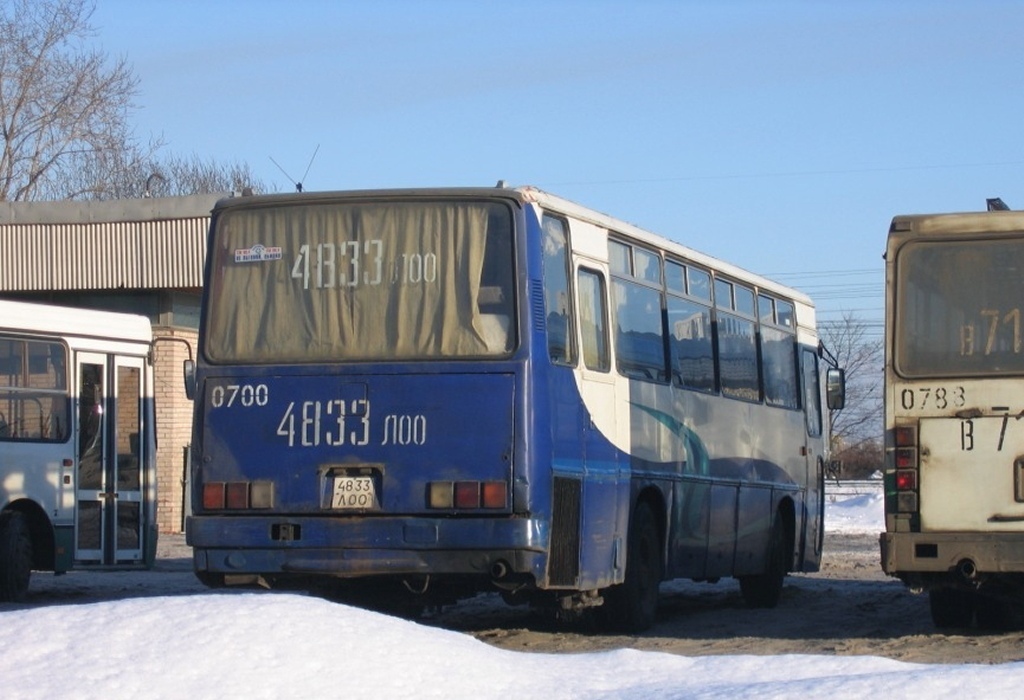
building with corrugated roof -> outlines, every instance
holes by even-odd
[[[224,195],[197,195],[178,197],[102,201],[0,202],[0,296],[11,299],[142,314],[150,319],[155,337],[174,338],[182,342],[158,342],[153,345],[158,439],[158,521],[161,532],[181,532],[188,507],[186,492],[188,448],[191,435],[192,403],[185,397],[181,364],[197,346],[203,270],[210,213],[216,201]]]

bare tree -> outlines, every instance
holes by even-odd
[[[95,33],[89,21],[95,8],[91,0],[1,0],[0,5],[0,134],[3,138],[3,150],[0,156],[0,201],[127,198],[147,196],[211,193],[250,188],[256,191],[268,191],[244,163],[222,165],[195,156],[161,158],[157,155],[163,144],[156,137],[143,144],[135,137],[130,122],[139,81],[124,58],[111,62],[102,51],[88,49],[87,42]]]
[[[847,386],[846,407],[840,411],[830,411],[830,418],[832,454],[844,462],[844,471],[847,476],[859,476],[869,474],[882,465],[883,395],[883,345],[880,339],[871,337],[868,323],[851,312],[844,312],[840,321],[822,324],[821,331],[823,342],[836,357],[839,366],[845,369]]]
[[[195,154],[188,157],[172,156],[151,165],[151,174],[139,180],[146,182],[144,196],[170,196],[190,194],[226,192],[230,191],[241,192],[247,189],[257,193],[270,191],[267,185],[255,175],[249,166],[242,162],[220,163],[212,159],[204,159]]]
[[[103,52],[86,48],[85,41],[95,33],[89,23],[94,7],[85,0],[11,0],[0,5],[0,132],[3,138],[3,150],[0,156],[0,200],[62,199],[103,196],[107,194],[104,175],[112,165],[146,159],[150,154],[133,139],[128,120],[139,83],[124,58],[109,63]]]

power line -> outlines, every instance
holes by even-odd
[[[695,175],[657,178],[581,181],[538,183],[539,186],[553,188],[569,186],[621,185],[636,185],[677,182],[775,178],[786,177],[829,176],[844,175],[954,169],[961,168],[1012,167],[1024,165],[1024,161],[1006,161],[1004,162],[912,165],[908,166],[882,166],[858,168],[784,171],[749,173],[700,174]]]
[[[873,268],[861,268],[863,269],[839,270],[817,270],[809,272],[773,272],[765,273],[764,276],[772,278],[785,277],[830,277],[841,276],[875,274],[881,274],[881,270]]]

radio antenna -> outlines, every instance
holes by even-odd
[[[293,183],[297,192],[301,193],[303,190],[303,182],[305,179],[319,150],[319,143],[313,153],[301,180],[294,180],[272,156],[268,156],[271,161],[278,167],[288,180]]]

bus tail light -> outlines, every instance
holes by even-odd
[[[916,437],[916,430],[914,426],[899,426],[895,428],[895,443],[897,447],[916,447],[917,442]]]
[[[202,503],[205,510],[233,510],[266,509],[273,507],[273,482],[267,481],[255,481],[253,482],[204,482],[202,493]]]
[[[225,487],[227,485],[223,482],[208,482],[203,484],[202,499],[203,508],[207,510],[219,510],[225,508]]]
[[[430,482],[428,490],[428,507],[435,509],[473,510],[480,509],[504,509],[507,505],[507,484],[503,481],[462,481],[454,482]]]
[[[894,431],[895,453],[895,465],[897,469],[915,469],[918,467],[917,460],[917,447],[916,426],[897,426]]]
[[[478,508],[480,504],[479,487],[479,482],[455,482],[454,487],[454,507],[458,509],[467,509]]]
[[[250,507],[254,509],[268,509],[273,507],[274,503],[274,486],[272,481],[255,481],[251,483],[250,496]]]
[[[897,491],[917,490],[917,470],[909,469],[900,469],[896,471],[896,485]]]
[[[919,466],[918,459],[917,430],[916,425],[895,426],[894,433],[894,441],[895,445],[894,456],[896,499],[897,511],[903,513],[913,513],[918,511]]]
[[[916,491],[897,492],[897,512],[902,513],[916,513],[918,510],[918,495]]]
[[[494,509],[502,509],[506,507],[507,501],[507,487],[504,481],[496,482],[483,482],[481,486],[482,502],[483,508]]]
[[[895,466],[899,469],[909,469],[917,467],[916,452],[916,448],[897,448],[895,454]]]
[[[225,507],[232,510],[247,509],[249,506],[249,484],[246,482],[230,482],[226,484],[225,493]]]

